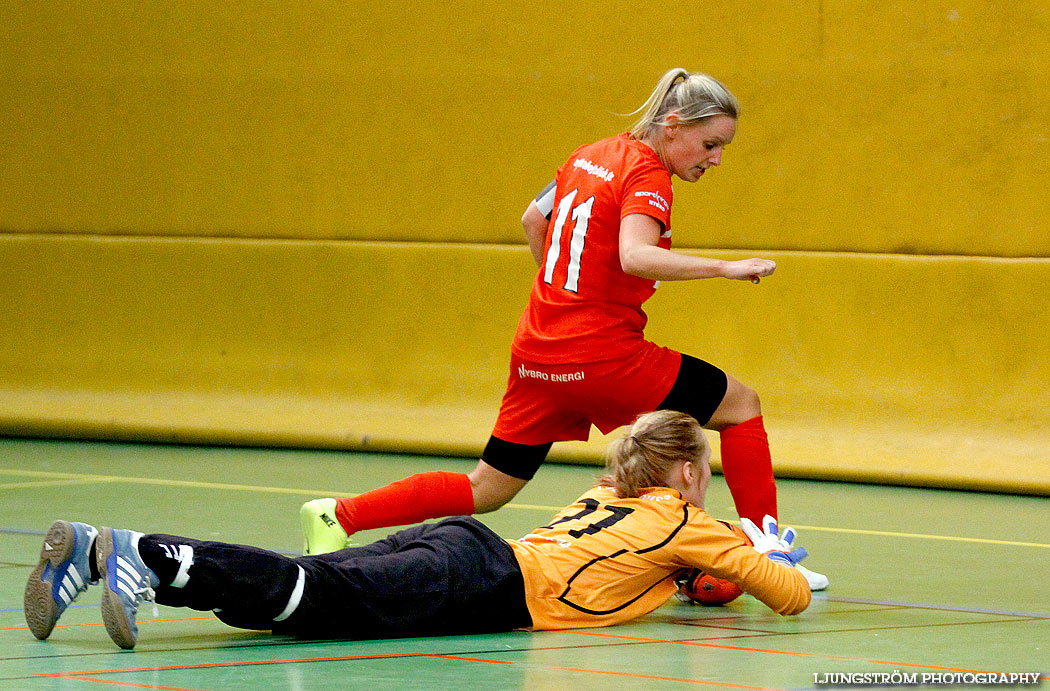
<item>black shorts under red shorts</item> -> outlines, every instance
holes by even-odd
[[[482,457],[490,465],[514,477],[530,480],[555,441],[588,440],[591,424],[605,434],[632,422],[640,414],[659,409],[673,409],[691,414],[704,425],[724,398],[727,386],[726,373],[709,363],[645,341],[644,346],[629,359],[593,363],[549,364],[532,363],[512,354],[508,385],[491,439]]]

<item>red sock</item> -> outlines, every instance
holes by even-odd
[[[777,517],[776,489],[768,440],[761,415],[739,424],[720,431],[722,471],[734,500],[738,515],[742,518],[748,518],[760,525],[765,514]]]
[[[470,480],[467,474],[436,471],[417,474],[375,490],[370,491],[353,498],[340,498],[336,500],[336,518],[349,535],[357,531],[419,523],[427,519],[458,515],[474,514],[474,501]]]

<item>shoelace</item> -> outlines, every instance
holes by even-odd
[[[151,604],[152,614],[154,619],[159,618],[159,610],[155,601],[156,594],[153,588],[147,585],[142,591],[136,591],[137,596],[141,595],[141,599]]]
[[[136,600],[132,603],[132,611],[137,613],[138,609],[138,605],[141,600],[151,604],[153,618],[159,618],[159,610],[155,601],[156,594],[153,588],[148,585],[143,585],[147,582],[144,577],[139,583],[141,584],[132,591]]]

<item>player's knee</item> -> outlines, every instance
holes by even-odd
[[[725,397],[707,425],[709,429],[721,430],[761,415],[761,402],[758,394],[754,389],[735,380],[731,380]]]
[[[745,416],[741,422],[754,417],[761,415],[761,403],[759,395],[754,389],[745,385],[741,385],[741,389],[738,395],[738,407],[741,415]]]

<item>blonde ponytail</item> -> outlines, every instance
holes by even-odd
[[[682,68],[674,68],[664,74],[645,103],[632,114],[641,113],[641,118],[630,128],[630,133],[635,139],[646,140],[656,135],[658,128],[668,124],[667,115],[676,114],[678,124],[695,124],[707,118],[719,115],[725,115],[734,119],[739,119],[740,107],[738,101],[726,87],[714,78],[702,73],[692,73]]]
[[[682,461],[699,462],[707,446],[707,441],[698,422],[691,416],[676,411],[662,410],[641,415],[632,426],[629,434],[611,443],[606,454],[606,472],[600,479],[601,484],[613,487],[620,497],[637,497],[643,488],[667,485],[669,473]]]

